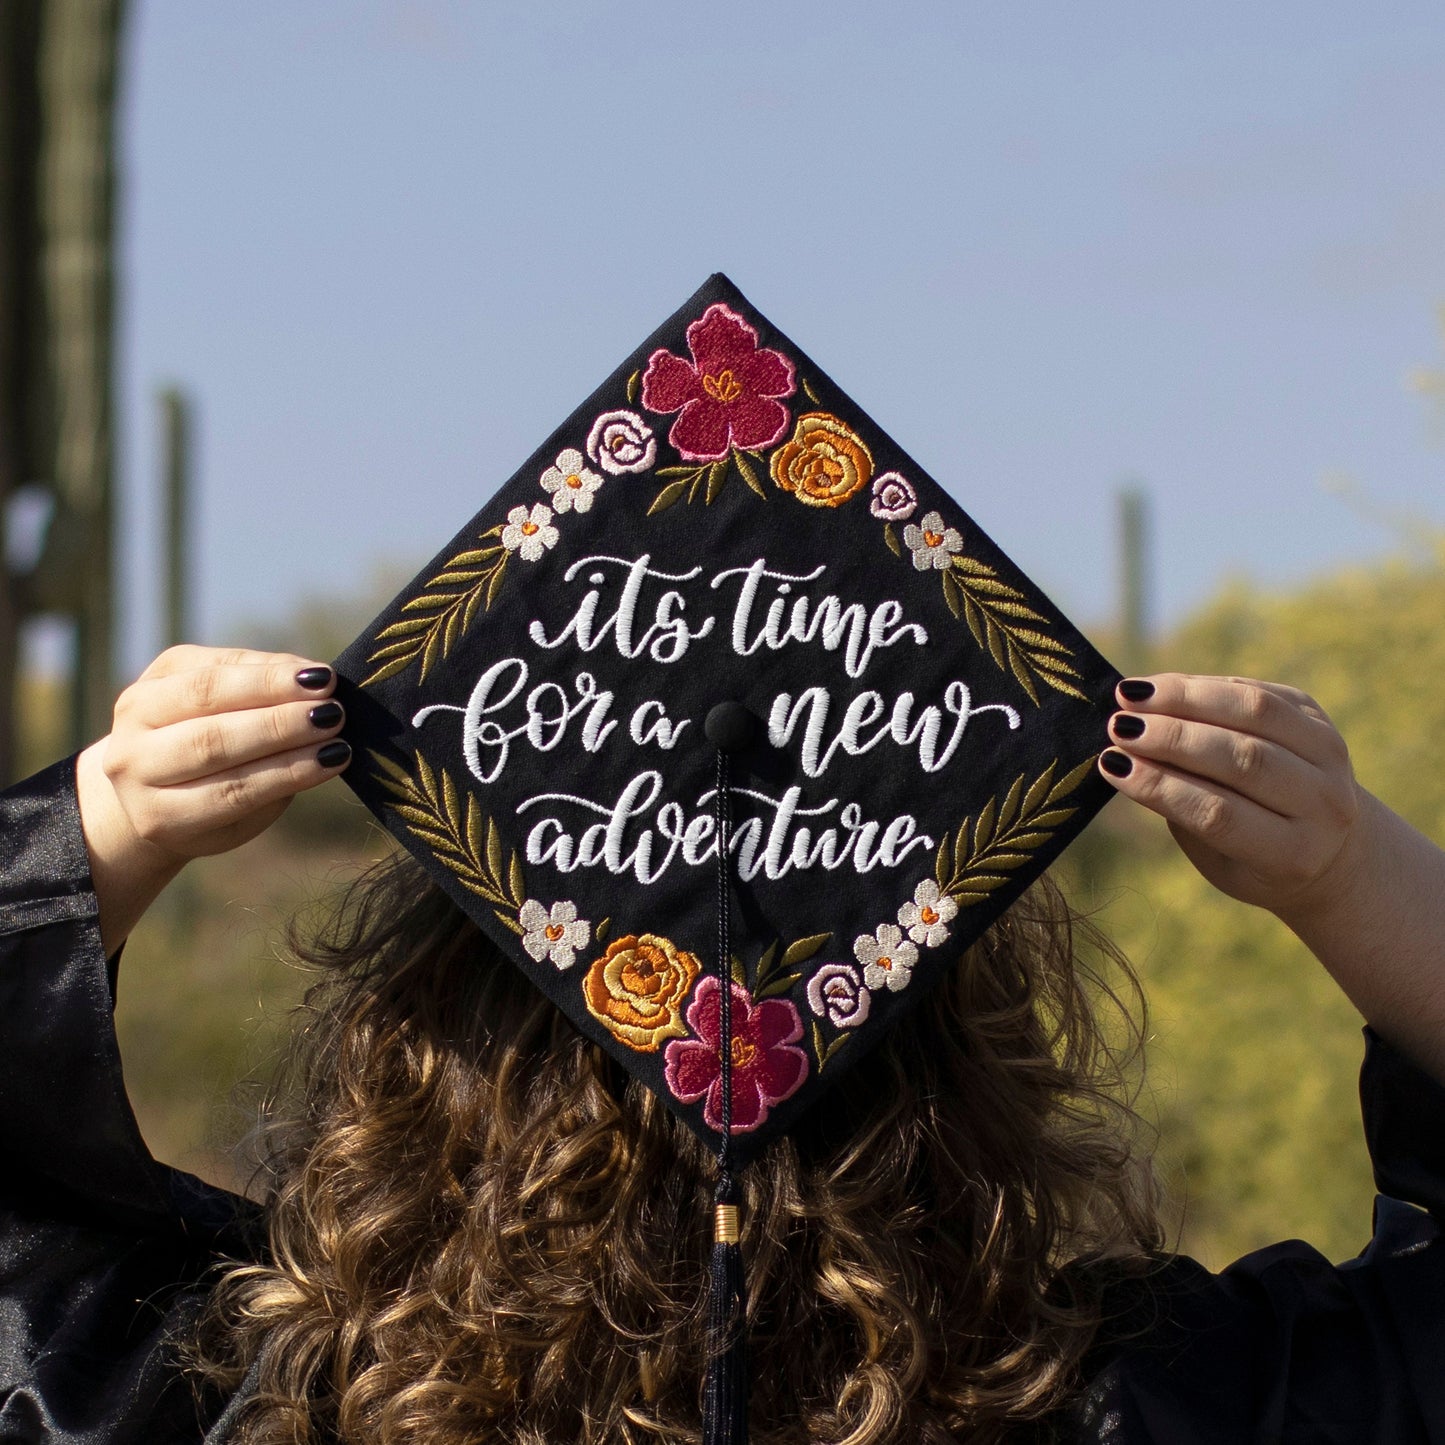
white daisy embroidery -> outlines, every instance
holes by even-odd
[[[522,505],[512,508],[507,515],[507,525],[502,529],[501,544],[510,551],[518,552],[525,561],[536,561],[559,540],[558,528],[551,525],[553,511],[541,502],[529,509]]]
[[[903,528],[903,540],[911,551],[913,564],[917,570],[942,569],[949,565],[952,555],[961,551],[963,540],[961,532],[957,529],[946,525],[940,513],[935,510],[925,515],[920,525],[910,523]]]
[[[884,987],[893,992],[903,989],[909,981],[918,953],[916,946],[910,941],[905,940],[901,929],[893,923],[878,925],[874,935],[862,935],[855,939],[854,954],[864,970],[863,975],[865,986],[874,991]]]
[[[933,948],[943,943],[949,935],[948,923],[958,912],[955,900],[941,892],[938,884],[932,879],[923,879],[916,887],[913,900],[902,905],[898,912],[898,922],[915,944]]]
[[[652,467],[656,457],[656,440],[652,430],[637,413],[627,410],[616,410],[601,414],[594,422],[586,442],[587,456],[612,475],[643,472]]]
[[[541,487],[552,496],[552,506],[558,514],[573,511],[584,513],[590,510],[594,495],[603,483],[603,477],[586,466],[582,453],[572,447],[559,452],[554,465],[541,474]]]
[[[548,958],[558,969],[567,969],[575,962],[577,950],[586,946],[590,938],[590,922],[577,919],[576,903],[564,900],[553,903],[550,911],[537,899],[528,899],[519,911],[518,920],[523,930],[522,944],[528,955],[538,962]]]

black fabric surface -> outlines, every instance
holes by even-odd
[[[0,1443],[80,1445],[222,1441],[230,1412],[177,1376],[166,1340],[187,1328],[205,1292],[205,1271],[218,1254],[257,1258],[264,1240],[254,1206],[150,1159],[126,1101],[110,1017],[110,990],[74,795],[73,758],[0,795]],[[1401,1196],[1377,1199],[1373,1238],[1361,1257],[1337,1267],[1297,1240],[1253,1254],[1215,1276],[1187,1258],[1166,1259],[1146,1282],[1121,1279],[1113,1289],[1110,1327],[1090,1357],[1088,1389],[1057,1424],[1061,1437],[1088,1445],[1445,1445],[1445,1254],[1431,1210],[1445,1210],[1445,1090],[1369,1031],[1361,1086],[1366,1130],[1380,1187]]]
[[[731,1158],[740,1165],[782,1134],[929,992],[957,956],[1044,869],[1115,793],[1095,769],[1120,676],[947,491],[724,276],[716,275],[629,355],[499,488],[485,477],[486,502],[335,662],[354,758],[342,778],[538,988],[711,1145],[718,1146],[716,980],[720,904],[713,816],[717,759],[704,722],[718,703],[748,709],[755,740],[731,755],[728,892],[736,1035]],[[610,418],[646,450],[624,466],[597,443]],[[678,410],[674,403],[699,375],[707,391]],[[708,435],[692,407],[712,408],[717,429]],[[461,518],[437,517],[439,537]]]

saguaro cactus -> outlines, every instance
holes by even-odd
[[[21,581],[6,567],[5,520],[11,496],[34,476],[36,445],[34,418],[36,356],[34,342],[38,332],[37,237],[36,187],[40,124],[37,78],[40,0],[4,0],[0,5],[0,786],[15,776],[18,634],[24,609]]]
[[[49,474],[57,495],[57,522],[51,536],[66,543],[60,558],[45,558],[47,594],[69,598],[76,624],[72,743],[80,743],[107,730],[113,698],[113,462],[112,373],[114,286],[115,107],[122,0],[44,0],[40,38],[40,88],[44,131],[41,152],[39,196],[48,362],[53,400],[53,459]]]
[[[191,403],[179,387],[166,387],[158,395],[161,429],[162,483],[164,520],[165,596],[164,636],[168,647],[186,641],[190,635],[189,572],[188,564],[192,479],[193,428]]]
[[[1120,591],[1118,663],[1131,672],[1148,671],[1150,664],[1150,639],[1148,555],[1148,503],[1146,491],[1136,484],[1123,488],[1119,494]]]

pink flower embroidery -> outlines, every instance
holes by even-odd
[[[873,500],[869,508],[873,516],[886,521],[902,521],[910,517],[917,505],[916,493],[910,483],[896,471],[879,474],[872,483]]]
[[[868,1018],[872,995],[862,983],[855,967],[845,962],[823,963],[808,982],[806,994],[811,1010],[820,1017],[825,1017],[837,1028],[851,1028],[860,1025]]]
[[[754,1003],[745,989],[732,982],[732,1133],[751,1132],[766,1120],[770,1108],[798,1091],[808,1074],[808,1057],[804,1050],[790,1046],[803,1035],[802,1021],[794,1004],[786,999],[769,999]],[[703,1118],[711,1129],[722,1129],[721,1070],[719,1052],[721,1033],[721,1000],[718,980],[710,974],[701,981],[686,1012],[686,1022],[696,1037],[671,1041],[665,1049],[665,1076],[669,1089],[680,1102],[689,1103],[705,1097]]]
[[[651,428],[634,412],[627,410],[614,410],[603,413],[595,419],[586,441],[587,455],[607,472],[616,475],[646,471],[653,466],[656,455],[656,440]]]
[[[687,461],[710,461],[726,457],[733,446],[749,451],[770,446],[785,433],[790,414],[777,398],[792,396],[795,389],[794,363],[778,351],[759,347],[757,331],[728,306],[717,302],[687,328],[692,363],[660,348],[651,355],[642,382],[642,405],[656,413],[680,412],[668,435],[673,448]]]

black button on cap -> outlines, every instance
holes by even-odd
[[[745,705],[733,699],[716,704],[707,715],[704,726],[705,736],[719,751],[730,753],[740,751],[752,742],[757,730],[757,719]]]

